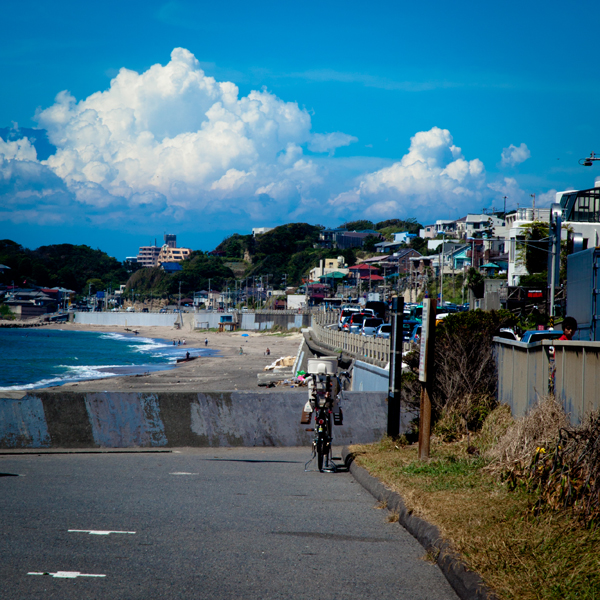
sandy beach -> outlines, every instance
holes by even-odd
[[[112,377],[104,379],[84,381],[47,389],[61,389],[73,391],[132,391],[155,392],[176,391],[183,392],[244,390],[269,392],[278,389],[258,388],[256,375],[281,356],[296,356],[302,339],[302,333],[283,334],[266,332],[262,333],[245,331],[219,333],[210,331],[183,332],[169,327],[136,327],[139,336],[174,341],[185,340],[190,355],[194,356],[194,348],[205,348],[205,339],[209,339],[207,348],[220,352],[216,356],[204,357],[178,365],[172,369],[141,375]],[[68,323],[61,323],[50,327],[73,331],[83,331],[129,333],[124,327],[84,325]],[[266,348],[270,348],[270,356],[266,356]]]

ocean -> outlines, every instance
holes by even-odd
[[[46,328],[0,328],[0,391],[28,389],[61,385],[65,383],[123,375],[130,375],[169,369],[175,365],[177,358],[184,357],[188,350],[194,355],[214,355],[214,350],[199,348],[190,349],[187,345],[173,346],[172,341],[115,333],[69,331]]]

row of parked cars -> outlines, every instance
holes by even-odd
[[[344,332],[357,334],[365,336],[384,338],[389,338],[391,331],[391,324],[385,323],[384,319],[377,315],[374,309],[357,306],[343,307],[340,313],[338,324],[338,329]]]

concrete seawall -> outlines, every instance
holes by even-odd
[[[259,392],[145,393],[107,392],[103,393],[33,392],[20,399],[0,399],[0,449],[30,448],[121,448],[142,447],[297,446],[311,445],[311,436],[299,422],[302,408],[307,398],[306,389],[265,395]],[[386,430],[387,411],[386,394],[378,392],[345,392],[343,402],[344,426],[334,428],[334,445],[374,442],[382,438]]]
[[[236,315],[229,313],[221,313],[214,311],[200,311],[196,313],[152,313],[130,312],[73,312],[73,321],[77,324],[131,327],[157,326],[162,327],[174,327],[177,323],[183,331],[191,331],[195,329],[201,329],[218,328],[222,317],[230,317],[239,324],[239,328],[243,330],[258,331],[272,330],[275,326],[283,330],[310,326],[311,318],[307,312],[302,314],[289,311],[263,311],[243,313]]]

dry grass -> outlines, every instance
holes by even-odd
[[[515,432],[503,436],[512,422],[505,409],[496,409],[478,437],[448,444],[432,438],[431,459],[425,462],[418,461],[416,445],[400,447],[388,439],[374,445],[354,446],[357,463],[401,494],[409,510],[433,523],[462,555],[471,568],[480,573],[489,586],[493,588],[501,598],[506,600],[600,598],[600,531],[581,528],[568,514],[546,512],[535,514],[531,511],[537,497],[521,487],[511,491],[487,468],[490,459],[474,456],[466,451],[474,444],[483,453],[496,443],[501,442],[499,457],[510,462],[529,455],[530,445],[516,442]],[[527,435],[533,431],[530,424],[521,427]],[[540,437],[544,436],[545,429],[541,426]]]
[[[568,419],[559,403],[551,395],[540,399],[538,403],[529,413],[526,417],[515,421],[497,443],[488,450],[487,455],[492,461],[491,466],[496,470],[507,469],[518,465],[524,468],[530,465],[540,447],[547,447],[555,444],[558,438],[560,429],[568,426]]]

